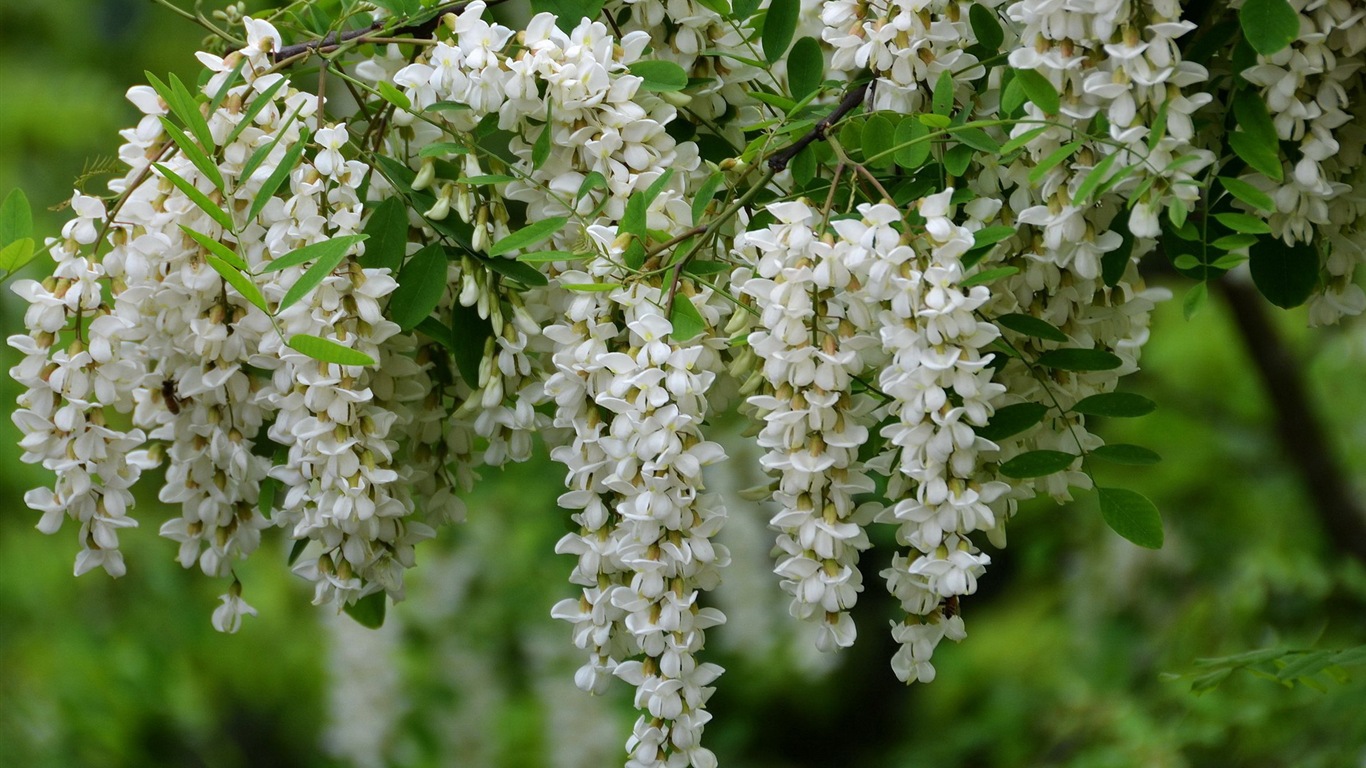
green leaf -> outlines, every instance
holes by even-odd
[[[277,167],[262,185],[253,202],[247,218],[248,223],[254,220],[298,164],[303,154],[308,136],[306,128],[301,134],[297,143],[288,150]]]
[[[1245,213],[1218,213],[1214,215],[1218,221],[1236,232],[1248,234],[1267,234],[1272,231],[1270,226],[1261,218]]]
[[[8,194],[0,205],[0,246],[5,246],[32,235],[32,220],[31,207],[25,193],[20,188],[15,188]]]
[[[292,547],[287,560],[287,564],[292,566],[302,554],[310,542],[307,538],[296,540]]]
[[[706,323],[692,302],[687,296],[679,294],[675,298],[670,315],[672,326],[671,339],[675,342],[682,342],[691,339],[706,330]]]
[[[208,264],[226,281],[231,285],[249,302],[268,315],[271,315],[266,301],[259,289],[249,277],[218,257],[208,253],[205,258]]]
[[[489,269],[499,274],[517,281],[528,287],[539,287],[548,285],[548,278],[541,272],[533,266],[522,261],[496,257],[491,258],[481,257],[481,262]]]
[[[239,272],[247,273],[251,271],[248,265],[232,250],[216,239],[193,230],[183,225],[179,225],[180,229],[208,251]]]
[[[274,149],[286,136],[286,130],[302,109],[302,105],[293,111],[277,131],[275,136],[268,144],[258,147],[248,158],[244,164],[238,178],[244,182],[251,177],[259,166],[271,153]]]
[[[223,146],[231,145],[247,127],[251,126],[255,118],[267,105],[271,104],[275,94],[290,81],[287,77],[281,77],[264,91],[257,95],[243,111],[239,120],[224,142]],[[244,179],[248,174],[243,174]]]
[[[1039,162],[1029,173],[1030,183],[1038,184],[1048,172],[1071,156],[1083,145],[1084,141],[1078,140],[1064,145],[1055,150]]]
[[[1156,409],[1156,403],[1149,399],[1138,394],[1121,392],[1110,392],[1093,395],[1082,399],[1070,409],[1074,412],[1089,415],[1127,418],[1140,417],[1148,414]]]
[[[1154,152],[1160,142],[1166,136],[1169,106],[1170,102],[1164,100],[1159,107],[1156,115],[1153,120],[1145,143],[1149,153]]]
[[[579,201],[585,198],[588,194],[597,189],[606,189],[608,186],[605,176],[601,173],[597,171],[593,171],[585,176],[575,196],[575,202]]]
[[[893,140],[895,148],[894,159],[898,166],[911,170],[918,169],[928,161],[932,149],[931,144],[926,138],[929,134],[928,127],[913,116],[906,116],[897,124]]]
[[[692,223],[697,226],[705,216],[708,207],[715,195],[724,185],[725,179],[723,172],[717,171],[710,175],[699,187],[693,198],[691,205]]]
[[[398,108],[404,111],[412,111],[412,103],[410,98],[402,91],[392,84],[381,79],[377,84],[376,88],[381,98]]]
[[[532,153],[532,160],[533,170],[540,169],[549,157],[551,148],[550,140],[553,129],[552,114],[553,101],[547,99],[547,111],[545,123],[533,146]]]
[[[1110,230],[1119,233],[1121,237],[1121,244],[1115,249],[1106,253],[1102,256],[1102,279],[1106,286],[1115,287],[1123,277],[1129,266],[1134,245],[1134,238],[1129,229],[1127,218],[1122,212],[1113,218],[1110,224]]]
[[[1236,130],[1226,136],[1228,144],[1235,154],[1253,168],[1274,181],[1279,182],[1284,181],[1283,168],[1280,158],[1278,146],[1273,148],[1258,140],[1249,133]]]
[[[433,157],[442,158],[457,155],[463,155],[468,154],[470,150],[466,145],[455,142],[437,142],[428,145],[419,150],[418,156],[422,158]]]
[[[1024,335],[1057,342],[1068,342],[1068,336],[1061,330],[1046,321],[1027,314],[1012,313],[999,316],[995,319],[998,325]]]
[[[422,110],[423,112],[462,111],[467,111],[472,108],[467,104],[450,101],[438,101],[427,106]]]
[[[704,276],[726,272],[733,270],[735,268],[731,264],[724,262],[693,259],[684,264],[684,272],[690,274]]]
[[[644,91],[659,92],[680,91],[688,86],[688,74],[677,64],[669,61],[661,60],[647,60],[633,63],[628,68],[631,75],[642,78],[640,89]]]
[[[515,181],[516,177],[504,174],[486,174],[474,176],[456,178],[457,183],[464,184],[471,186],[490,186]]]
[[[168,102],[177,116],[183,121],[206,151],[215,146],[213,141],[211,132],[204,116],[200,111],[198,101],[175,74],[171,74],[169,78],[170,88],[174,95],[175,102]]]
[[[561,216],[541,220],[521,228],[494,243],[488,250],[488,256],[497,256],[516,251],[522,251],[547,239],[563,228],[569,218]]]
[[[1047,476],[1067,469],[1079,457],[1069,453],[1051,450],[1037,450],[1020,454],[1005,462],[1000,467],[1000,473],[1008,477],[1021,479]]]
[[[276,477],[267,476],[261,482],[259,489],[257,507],[258,511],[264,519],[270,520],[280,482]]]
[[[214,162],[208,158],[198,146],[166,117],[160,117],[165,132],[181,152],[220,192],[224,190],[224,180],[220,170]]]
[[[1038,403],[1026,402],[1006,406],[997,409],[987,425],[974,429],[978,435],[990,441],[997,442],[1020,433],[1040,423],[1048,411],[1048,407]]]
[[[1300,654],[1297,659],[1288,663],[1276,673],[1277,678],[1283,680],[1290,680],[1314,675],[1335,663],[1335,651],[1321,650]]]
[[[1106,156],[1089,171],[1083,181],[1078,187],[1073,198],[1073,204],[1079,206],[1084,205],[1091,195],[1106,178],[1120,156],[1117,152]]]
[[[194,186],[164,165],[159,163],[154,163],[153,166],[199,208],[226,230],[234,231],[233,223],[229,214],[221,208],[210,201],[208,197]]]
[[[1017,114],[1027,99],[1024,89],[1020,81],[1014,77],[1013,70],[1008,70],[1003,77],[1004,85],[1002,89],[1000,101],[1000,111],[1002,115],[1009,116]]]
[[[1119,357],[1107,351],[1096,349],[1065,348],[1047,351],[1040,354],[1036,362],[1042,366],[1059,370],[1082,372],[1112,370],[1120,367],[1123,363]]]
[[[1000,145],[980,128],[966,127],[952,131],[953,136],[963,144],[980,151],[993,154],[1000,154]]]
[[[374,359],[365,353],[347,347],[335,341],[312,335],[296,334],[288,338],[287,345],[292,349],[318,361],[347,366],[375,367],[376,363]]]
[[[1161,548],[1164,537],[1161,518],[1156,506],[1148,499],[1139,493],[1125,489],[1097,487],[1102,516],[1109,527],[1122,537],[1142,547],[1154,549]]]
[[[1059,113],[1061,108],[1059,95],[1054,85],[1043,75],[1033,69],[1014,69],[1015,81],[1019,83],[1028,99],[1047,115],[1055,115]]]
[[[983,228],[972,233],[974,240],[971,250],[975,250],[997,244],[1014,236],[1018,231],[1016,227],[998,225]]]
[[[1134,466],[1147,466],[1159,463],[1161,459],[1158,454],[1142,446],[1121,443],[1101,446],[1093,450],[1088,455],[1118,464]]]
[[[15,240],[0,248],[0,269],[7,273],[13,273],[31,261],[34,255],[35,241],[28,237]]]
[[[958,284],[962,287],[969,287],[981,284],[987,284],[999,279],[1019,273],[1019,269],[1015,267],[1002,267],[997,269],[986,270],[975,274],[963,280]]]
[[[801,6],[800,0],[771,0],[764,21],[760,39],[765,58],[770,65],[779,61],[787,51],[796,29],[800,14]]]
[[[367,235],[350,235],[336,237],[298,248],[270,261],[260,269],[260,273],[264,274],[274,272],[311,261],[327,262],[331,265],[325,272],[332,272],[354,245],[365,240]]]
[[[494,334],[489,320],[479,317],[477,307],[467,307],[457,304],[452,311],[451,332],[450,336],[454,349],[453,357],[458,371],[467,384],[473,388],[478,386],[480,364],[483,359],[486,342]]]
[[[385,592],[381,591],[366,596],[355,602],[345,606],[343,610],[359,624],[370,629],[378,629],[384,624],[387,604],[387,598]]]
[[[403,266],[398,276],[398,285],[391,296],[388,306],[388,316],[405,332],[410,331],[429,316],[439,303],[447,287],[447,267],[449,262],[442,247],[434,243],[423,248],[411,256]]]
[[[530,264],[579,261],[592,258],[592,254],[563,251],[535,251],[521,254],[517,257],[517,261]]]
[[[1225,251],[1231,251],[1250,247],[1259,241],[1258,236],[1247,234],[1235,234],[1221,237],[1209,244],[1213,247]]]
[[[896,127],[888,116],[880,112],[869,117],[862,132],[862,149],[867,163],[875,167],[884,167],[890,164],[895,131]]]
[[[735,20],[740,21],[746,20],[752,16],[757,11],[760,4],[760,0],[732,0],[732,10]]]
[[[1208,285],[1204,280],[1191,286],[1184,297],[1182,306],[1184,318],[1189,321],[1205,304],[1208,298]]]
[[[1004,31],[994,11],[991,10],[979,3],[974,3],[969,9],[969,22],[977,42],[992,52],[999,51],[1004,41]]]
[[[1007,155],[1023,147],[1049,130],[1049,126],[1042,126],[1025,132],[1007,141],[1001,148],[1001,155]]]
[[[947,68],[942,70],[936,81],[933,91],[932,100],[932,113],[942,117],[949,117],[954,105],[955,85],[951,71]]]
[[[225,100],[230,90],[236,85],[247,62],[247,58],[242,56],[223,82],[216,93],[211,98],[208,105],[208,113],[213,114]]]
[[[622,286],[618,283],[585,283],[565,284],[561,283],[560,287],[566,290],[591,293],[596,292],[606,292],[616,290]]]
[[[961,143],[950,148],[944,155],[943,167],[949,175],[956,177],[964,176],[972,161],[974,152],[972,148]]]
[[[407,207],[400,197],[390,197],[382,201],[374,209],[364,228],[364,233],[367,239],[366,251],[359,260],[360,266],[368,268],[386,268],[395,273],[403,263],[408,239],[409,224]]]
[[[344,242],[340,245],[332,245],[341,241],[348,241],[357,236],[351,236],[327,241],[309,246],[290,253],[278,261],[297,256],[303,251],[310,249],[319,249],[307,255],[319,254],[316,262],[289,288],[279,304],[277,312],[282,312],[304,297],[315,288],[340,265],[348,250],[354,242]]]
[[[1267,212],[1275,212],[1276,208],[1274,201],[1269,194],[1244,180],[1228,177],[1219,177],[1220,182],[1224,189],[1237,199],[1254,208]]]
[[[1256,52],[1264,56],[1271,56],[1289,45],[1298,37],[1300,29],[1300,16],[1286,0],[1246,0],[1238,13],[1244,37]]]
[[[533,13],[548,12],[552,13],[557,17],[556,24],[563,31],[567,33],[572,32],[582,19],[587,18],[591,19],[596,18],[602,13],[604,4],[603,0],[532,0],[531,6]]]
[[[952,124],[951,118],[945,115],[923,113],[916,115],[916,119],[926,126],[933,129],[940,130],[949,128]]]
[[[1320,265],[1317,249],[1311,244],[1298,244],[1289,246],[1277,238],[1263,238],[1249,249],[1249,266],[1254,284],[1267,300],[1279,307],[1288,309],[1299,305],[1308,299],[1318,281]]]
[[[788,58],[787,67],[790,95],[795,98],[800,99],[815,91],[824,77],[825,58],[818,40],[810,35],[798,40],[793,46]]]

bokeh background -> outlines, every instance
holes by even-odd
[[[769,573],[766,510],[737,500],[727,535],[737,562],[715,599],[732,621],[710,637],[709,657],[724,666],[707,735],[726,768],[833,766],[1269,766],[1324,768],[1366,765],[1366,664],[1293,687],[1241,672],[1199,696],[1190,689],[1196,659],[1262,648],[1346,648],[1366,643],[1366,568],[1359,543],[1332,536],[1273,425],[1282,405],[1269,399],[1224,302],[1216,299],[1190,322],[1171,301],[1159,311],[1142,372],[1125,385],[1160,402],[1156,415],[1100,427],[1107,439],[1153,446],[1166,460],[1142,471],[1103,470],[1102,481],[1143,491],[1165,512],[1168,545],[1159,552],[1140,551],[1107,531],[1092,499],[1031,505],[1012,523],[1010,550],[995,553],[979,594],[963,602],[969,639],[936,653],[937,681],[907,689],[887,668],[894,649],[885,629],[894,609],[875,574],[890,552],[869,557],[858,647],[840,655],[820,655],[786,618],[785,602]],[[0,419],[0,767],[51,768],[326,766],[598,767],[620,765],[631,718],[626,685],[605,698],[589,698],[571,684],[578,654],[548,608],[573,591],[565,579],[572,563],[551,551],[569,522],[555,503],[561,471],[544,459],[489,473],[469,499],[470,520],[423,548],[409,597],[377,632],[309,604],[310,590],[286,570],[287,545],[278,531],[238,572],[259,615],[232,637],[213,632],[208,618],[224,585],[177,566],[174,544],[155,536],[169,512],[144,491],[140,528],[124,536],[130,573],[116,582],[100,572],[73,579],[74,530],[43,537],[21,499],[24,489],[48,482],[41,472],[18,461],[16,429]],[[21,185],[33,202],[41,232],[57,232],[74,179],[115,154],[118,130],[137,119],[121,94],[148,70],[194,78],[201,30],[143,0],[0,0],[0,196]],[[1366,323],[1307,331],[1302,312],[1279,313],[1253,343],[1281,342],[1295,357],[1289,369],[1324,426],[1321,455],[1332,459],[1358,508],[1366,488]],[[756,454],[738,441],[712,485],[736,490],[757,482]],[[22,329],[20,304],[6,289],[0,297],[0,325],[6,335]],[[17,388],[0,376],[0,409],[11,413]]]

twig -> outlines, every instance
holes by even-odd
[[[331,51],[346,43],[356,41],[360,43],[381,42],[385,43],[394,42],[393,37],[402,34],[431,34],[440,25],[442,16],[448,12],[458,12],[464,10],[473,0],[463,0],[459,2],[451,2],[436,6],[428,11],[434,14],[424,21],[399,27],[389,30],[383,35],[373,35],[384,29],[388,19],[377,21],[364,28],[342,32],[329,33],[322,38],[286,46],[272,53],[272,60],[276,62],[306,53]],[[497,5],[507,0],[486,0],[487,7]]]
[[[863,103],[871,83],[870,80],[849,91],[833,111],[813,126],[811,130],[791,145],[769,157],[767,163],[774,173],[782,172],[794,158],[810,144],[817,140],[823,140],[828,129],[856,107]]]

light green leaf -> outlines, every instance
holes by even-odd
[[[0,248],[0,271],[11,274],[21,268],[33,259],[34,255],[35,240],[26,237],[15,240]]]
[[[468,154],[470,150],[466,145],[455,142],[437,142],[428,145],[419,150],[418,156],[423,158],[432,157],[444,158],[454,155],[463,155]]]
[[[1261,218],[1245,213],[1219,213],[1214,215],[1218,221],[1236,232],[1247,234],[1267,234],[1272,231],[1270,226]]]
[[[689,340],[706,330],[706,323],[696,308],[688,297],[678,293],[675,298],[670,315],[672,327],[671,337],[674,342],[681,342]]]
[[[1219,177],[1220,184],[1235,198],[1254,208],[1267,212],[1275,212],[1276,208],[1274,201],[1269,194],[1244,180],[1230,177]]]
[[[1189,321],[1206,304],[1208,297],[1208,282],[1201,281],[1191,286],[1183,298],[1182,308],[1185,319]]]
[[[1025,132],[1007,141],[1001,148],[1001,155],[1007,155],[1023,147],[1049,130],[1049,126],[1042,126]]]
[[[282,312],[305,296],[320,284],[335,270],[346,257],[347,252],[354,243],[357,236],[348,236],[314,244],[290,253],[281,258],[297,258],[300,253],[309,249],[318,249],[306,255],[318,254],[316,261],[288,290],[280,302],[278,311]]]
[[[259,289],[246,274],[239,271],[227,262],[209,253],[205,258],[208,264],[217,272],[249,302],[268,315],[270,314],[266,301]]]
[[[549,238],[561,229],[568,221],[567,217],[560,216],[541,220],[527,225],[511,233],[493,244],[488,250],[488,256],[497,256],[511,252],[524,250]]]
[[[517,257],[518,261],[529,264],[536,264],[579,261],[592,258],[593,254],[562,251],[534,251],[521,254]]]
[[[250,273],[250,268],[235,252],[216,239],[193,230],[183,224],[179,226],[186,234],[211,253],[238,271],[245,273]]]
[[[933,114],[943,117],[948,117],[952,111],[954,104],[954,93],[955,85],[951,71],[947,68],[942,70],[936,81],[933,91],[932,100],[932,108]]]
[[[1084,205],[1091,195],[1106,178],[1120,156],[1117,152],[1106,156],[1089,171],[1073,197],[1073,204],[1079,206]]]
[[[286,343],[289,347],[309,357],[322,362],[348,366],[374,367],[376,363],[374,359],[365,353],[352,349],[332,340],[312,335],[297,334],[290,337]]]
[[[928,161],[932,147],[928,139],[929,131],[927,126],[913,116],[906,116],[897,124],[893,140],[896,150],[893,156],[897,165],[908,170],[918,169]]]
[[[717,171],[710,175],[699,187],[691,204],[692,223],[697,226],[706,214],[708,206],[713,201],[715,194],[724,186],[725,178],[723,172]]]
[[[275,94],[290,81],[287,77],[281,77],[264,91],[257,95],[243,111],[239,120],[224,142],[224,146],[231,145],[247,127],[251,126],[255,118],[267,105],[271,104]],[[243,173],[244,178],[248,175]]]
[[[1018,231],[1016,227],[998,225],[983,228],[972,233],[974,239],[972,250],[988,247],[1013,237]]]
[[[0,205],[0,246],[5,246],[32,235],[32,220],[31,207],[26,195],[21,189],[15,188],[8,194]]]
[[[891,163],[891,151],[894,141],[895,126],[890,118],[886,114],[879,112],[870,116],[864,126],[862,134],[862,150],[867,163],[874,167],[885,167]]]
[[[229,214],[220,207],[210,201],[208,197],[194,186],[164,165],[159,163],[154,163],[153,166],[199,208],[226,230],[234,231],[233,223]]]
[[[959,286],[968,287],[981,284],[987,284],[999,279],[1019,273],[1019,269],[1015,267],[1002,267],[977,273],[961,281]]]
[[[381,98],[398,108],[405,111],[412,111],[412,101],[407,95],[392,84],[381,79],[377,84],[377,90]]]
[[[1155,505],[1141,494],[1126,489],[1097,487],[1102,516],[1109,527],[1122,537],[1142,547],[1160,550],[1164,538],[1161,517]]]
[[[606,292],[614,290],[622,286],[618,283],[573,283],[569,284],[559,284],[562,289],[578,292]]]
[[[308,137],[306,128],[301,134],[297,143],[288,150],[277,167],[262,185],[253,202],[247,218],[248,223],[254,220],[299,163],[305,149]]]
[[[640,89],[644,91],[659,92],[680,91],[687,87],[688,81],[687,73],[678,65],[672,62],[663,60],[647,60],[633,63],[628,67],[630,74],[642,78]]]
[[[329,272],[337,266],[354,245],[365,240],[367,236],[362,234],[336,237],[298,248],[270,261],[259,271],[263,274],[273,272],[312,261],[329,262],[332,266],[325,271]]]
[[[185,156],[220,192],[224,190],[224,180],[220,170],[214,162],[208,158],[198,146],[166,117],[161,116],[160,120],[167,135]]]
[[[1037,166],[1029,171],[1029,180],[1033,183],[1038,184],[1048,172],[1071,156],[1083,145],[1084,141],[1078,140],[1064,145],[1055,150],[1039,162]]]

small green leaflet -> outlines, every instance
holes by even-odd
[[[1009,154],[1023,147],[1049,130],[1049,126],[1041,126],[1025,132],[1007,141],[1001,148],[1001,153],[1005,155]]]
[[[1119,157],[1119,152],[1108,155],[1092,168],[1077,189],[1073,199],[1073,204],[1078,206],[1084,205],[1094,191],[1104,181]]]
[[[234,231],[232,219],[223,209],[211,202],[207,196],[193,185],[161,163],[154,163],[153,166],[199,208],[226,230]]]
[[[1311,244],[1298,244],[1290,247],[1278,238],[1263,238],[1249,249],[1249,267],[1254,284],[1266,299],[1276,306],[1287,309],[1298,306],[1307,300],[1318,281],[1320,263],[1317,249]]]
[[[1019,269],[1015,267],[1002,267],[997,269],[986,270],[975,274],[961,281],[959,285],[963,287],[969,287],[982,284],[987,284],[999,279],[1019,273]]]
[[[1226,177],[1219,177],[1220,183],[1232,196],[1254,208],[1269,212],[1274,212],[1276,208],[1273,200],[1269,194],[1259,189],[1250,183],[1241,179]]]
[[[1247,234],[1267,234],[1272,231],[1270,226],[1261,218],[1245,213],[1219,213],[1214,216],[1218,221],[1236,232]]]
[[[259,289],[248,276],[237,270],[228,263],[216,256],[209,254],[205,257],[208,264],[226,281],[231,285],[249,302],[268,315],[270,314],[266,301]]]
[[[250,272],[249,266],[233,251],[216,239],[195,231],[182,224],[180,227],[185,233],[208,251],[239,272]]]
[[[997,225],[983,228],[972,233],[974,239],[972,250],[991,246],[1008,239],[1018,233],[1015,227]]]
[[[473,186],[488,186],[515,181],[516,177],[503,174],[488,174],[484,175],[457,178],[457,183]]]
[[[426,317],[416,325],[415,329],[431,338],[452,352],[458,351],[454,341],[454,335],[451,330],[434,317]],[[482,357],[482,350],[480,356]]]
[[[308,139],[308,132],[305,128],[301,133],[297,143],[288,150],[280,163],[264,183],[254,199],[247,218],[248,223],[254,220],[300,161]]]
[[[1271,56],[1291,44],[1300,33],[1300,16],[1286,0],[1246,0],[1238,13],[1240,25],[1247,41],[1257,53],[1267,56]]]
[[[963,177],[971,163],[973,156],[973,148],[963,144],[957,144],[945,152],[943,164],[945,169],[950,176],[957,177]]]
[[[293,565],[303,553],[312,540],[305,538],[296,540],[292,546],[287,561],[287,565]]]
[[[385,592],[381,591],[363,597],[354,603],[344,606],[344,612],[361,625],[370,629],[378,629],[384,624],[387,606],[387,598]]]
[[[221,172],[215,163],[207,157],[201,149],[173,123],[162,115],[160,119],[163,125],[164,131],[182,153],[220,192],[224,190],[224,181]]]
[[[1120,443],[1105,445],[1091,451],[1088,455],[1121,465],[1140,466],[1150,466],[1158,463],[1162,460],[1159,455],[1151,450],[1141,446]]]
[[[488,256],[497,256],[516,251],[522,251],[547,239],[564,227],[569,218],[561,216],[538,221],[515,231],[494,243],[488,250]]]
[[[1019,83],[1028,99],[1036,105],[1047,115],[1057,115],[1061,110],[1060,98],[1056,88],[1045,76],[1032,69],[1014,69],[1015,81]]]
[[[469,153],[469,148],[464,144],[453,142],[438,142],[428,145],[419,150],[418,156],[423,158],[432,157],[440,158],[455,155],[464,155]]]
[[[769,64],[775,63],[783,57],[792,41],[800,15],[801,5],[800,0],[772,0],[766,13],[760,38],[765,58]]]
[[[978,43],[993,52],[1000,50],[1004,40],[1004,32],[995,12],[979,3],[974,3],[969,9],[969,23]]]
[[[547,99],[547,107],[546,120],[533,146],[532,153],[533,170],[540,169],[549,157],[551,148],[550,141],[553,130],[553,101]]]
[[[276,135],[269,143],[257,148],[248,158],[244,164],[238,178],[243,181],[249,179],[260,165],[265,161],[274,149],[285,137],[289,126],[297,116],[302,108],[300,104],[286,119],[280,128],[276,131]]]
[[[548,285],[548,278],[536,268],[527,263],[521,261],[495,257],[491,258],[481,257],[481,262],[489,269],[499,274],[517,281],[528,287],[539,287]]]
[[[1048,411],[1047,407],[1038,403],[1026,402],[1006,406],[997,409],[986,426],[975,428],[976,433],[985,439],[997,442],[1020,433],[1040,423]]]
[[[253,124],[255,118],[265,106],[272,103],[273,96],[285,85],[289,82],[288,78],[280,77],[265,90],[255,97],[251,103],[243,112],[238,123],[230,133],[225,141],[224,146],[231,145],[247,127]]]
[[[933,114],[943,117],[949,117],[954,105],[954,81],[951,71],[945,67],[937,78],[933,91],[932,100],[932,108]]]
[[[787,68],[790,93],[792,97],[800,99],[816,90],[824,75],[825,59],[819,42],[813,37],[808,36],[800,38],[794,45],[788,57]]]
[[[926,125],[914,117],[906,116],[897,124],[893,142],[896,149],[894,156],[895,162],[900,167],[913,170],[922,166],[928,161],[931,151],[931,142],[927,140],[930,131]]]
[[[1137,545],[1152,549],[1161,549],[1164,537],[1161,518],[1156,506],[1148,499],[1139,493],[1125,489],[1097,487],[1101,512],[1105,523],[1119,535]]]
[[[518,261],[529,264],[535,264],[578,261],[591,258],[593,254],[553,250],[554,251],[537,251],[520,254],[517,258]]]
[[[362,352],[352,349],[334,341],[311,335],[297,334],[288,338],[287,345],[296,351],[321,362],[350,366],[374,367],[376,363],[373,358]]]
[[[411,256],[403,266],[398,276],[398,285],[390,298],[387,315],[405,332],[412,330],[431,314],[441,300],[447,285],[447,269],[449,262],[441,245],[434,243],[423,248]]]
[[[629,73],[642,79],[641,90],[657,92],[681,91],[688,86],[688,74],[678,65],[672,62],[661,60],[650,60],[648,61],[639,61],[629,66]]]
[[[917,115],[916,118],[925,126],[938,130],[946,129],[952,125],[952,119],[945,115],[933,114],[926,113]]]
[[[691,205],[692,223],[697,226],[706,214],[708,207],[715,195],[724,185],[724,176],[720,171],[716,171],[707,178],[699,187],[694,197]]]
[[[1055,150],[1039,162],[1035,168],[1031,169],[1028,176],[1031,183],[1038,184],[1048,172],[1075,153],[1084,143],[1081,139],[1064,145]]]
[[[1073,412],[1089,415],[1132,418],[1146,415],[1156,409],[1156,405],[1151,399],[1132,393],[1110,392],[1089,396],[1076,403],[1072,408]]]
[[[566,290],[581,292],[606,292],[616,290],[622,286],[618,283],[595,283],[577,284],[560,284],[560,287]]]
[[[288,290],[279,303],[278,311],[283,311],[301,299],[319,285],[329,275],[334,271],[346,256],[347,252],[359,239],[363,239],[364,235],[342,237],[309,246],[292,252],[268,265],[264,271],[274,271],[275,264],[288,260],[295,264],[300,263],[316,256],[316,261]]]
[[[1052,450],[1037,450],[1020,454],[1005,462],[1000,467],[1001,474],[1013,478],[1021,479],[1047,476],[1066,469],[1077,459],[1078,455]]]
[[[273,272],[315,260],[330,263],[329,272],[336,267],[353,246],[366,239],[367,235],[350,235],[336,237],[296,249],[270,261],[259,271],[263,274]]]
[[[1110,370],[1118,368],[1122,365],[1122,361],[1118,356],[1103,350],[1091,349],[1067,348],[1047,351],[1040,354],[1036,362],[1042,366],[1059,370],[1084,372]]]
[[[874,114],[867,120],[862,133],[862,150],[868,164],[880,167],[888,165],[891,159],[890,153],[893,146],[895,127],[890,118],[885,114],[880,112]]]
[[[34,240],[30,238],[23,238],[14,241],[0,248],[0,270],[10,274],[19,269],[32,260],[34,253]]]
[[[379,94],[383,99],[396,107],[405,111],[412,111],[412,103],[409,97],[403,92],[387,81],[382,80],[377,83],[377,90]]]
[[[31,236],[33,228],[31,207],[26,195],[21,189],[15,188],[8,194],[0,205],[0,246],[8,245],[17,241]]]
[[[236,85],[247,62],[247,57],[242,57],[238,61],[218,90],[212,97],[209,102],[207,112],[212,115],[224,101],[232,88]]]
[[[397,271],[402,263],[406,250],[409,229],[408,210],[402,199],[398,197],[390,197],[382,201],[374,209],[364,228],[364,234],[368,239],[365,253],[360,259],[360,266],[370,268],[387,268],[392,272]]]
[[[438,101],[427,106],[421,111],[426,112],[459,111],[467,111],[471,109],[469,105],[461,103],[449,101]]]
[[[1068,342],[1068,336],[1061,330],[1043,320],[1030,315],[1015,313],[998,316],[996,320],[998,325],[1024,335],[1057,342]]]
[[[679,294],[674,297],[674,301],[670,315],[670,319],[672,326],[671,339],[676,342],[681,342],[691,339],[706,330],[706,323],[696,308],[687,296]]]
[[[588,194],[597,189],[605,189],[608,185],[604,175],[597,171],[593,171],[585,176],[575,196],[575,202],[584,199]]]

